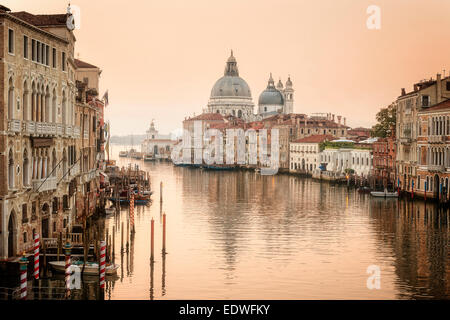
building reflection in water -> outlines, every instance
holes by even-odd
[[[375,201],[371,201],[370,209],[371,222],[376,230],[376,234],[381,245],[391,249],[395,262],[395,271],[398,278],[396,285],[399,291],[397,298],[406,299],[435,298],[440,299],[450,298],[450,277],[449,226],[448,222],[449,216],[449,210],[441,208],[434,203],[425,203],[421,201],[401,201],[393,200],[387,201],[382,199]]]
[[[115,228],[116,259],[121,265],[118,276],[108,284],[107,299],[225,299],[229,298],[282,299],[335,299],[450,298],[449,285],[449,213],[431,203],[377,199],[345,187],[287,175],[263,176],[247,171],[221,172],[175,167],[169,164],[146,164],[145,168],[151,172],[152,186],[157,186],[151,206],[136,206],[136,234],[130,238],[129,251],[120,252],[121,226],[123,222],[125,244],[127,240],[127,209],[123,208],[121,213],[106,220],[106,228]],[[367,290],[367,267],[372,264],[382,265],[382,291]],[[159,215],[159,223],[155,230],[155,263],[150,264],[150,221],[152,217],[157,221]],[[167,213],[167,256],[160,255],[162,234],[162,215]],[[164,181],[164,203],[159,203],[159,182]],[[96,288],[87,290],[83,298],[95,297]]]

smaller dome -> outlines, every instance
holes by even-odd
[[[284,105],[284,101],[283,96],[277,89],[267,89],[263,91],[259,97],[258,105],[279,105],[281,106]]]
[[[270,74],[270,79],[269,77],[267,88],[260,94],[258,102],[259,105],[284,105],[284,100],[283,96],[281,92],[275,88],[274,83],[272,76],[272,74]]]

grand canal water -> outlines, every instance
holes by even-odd
[[[137,206],[135,215],[136,233],[129,241],[129,252],[120,253],[120,225],[127,222],[128,211],[125,207],[120,214],[106,218],[105,224],[110,235],[115,234],[115,262],[121,265],[117,278],[107,280],[106,299],[357,299],[393,299],[450,298],[450,244],[449,213],[430,203],[376,199],[341,186],[288,175],[264,176],[248,171],[222,172],[176,167],[169,163],[135,161],[116,157],[119,166],[126,166],[130,160],[149,172],[154,191],[153,202],[150,206]],[[367,289],[368,266],[379,266],[381,289]],[[83,284],[83,290],[75,293],[77,298],[97,299],[96,278]],[[155,244],[156,260],[152,269],[150,263],[150,226],[152,217],[155,221]],[[162,234],[162,215],[165,211],[167,218],[167,255],[161,256]],[[61,275],[57,280],[40,280],[43,287],[64,287]],[[161,206],[159,185],[163,181],[163,202]]]
[[[374,199],[345,187],[287,175],[264,176],[248,171],[222,172],[176,167],[168,163],[150,163],[119,158],[118,165],[127,165],[129,160],[150,172],[155,192],[151,206],[136,207],[136,232],[128,253],[120,254],[120,224],[127,221],[127,210],[122,211],[120,216],[106,218],[109,235],[115,227],[116,263],[122,263],[117,280],[108,281],[106,299],[389,299],[450,298],[450,268],[448,212],[439,210],[435,205],[420,202]],[[379,266],[381,273],[380,289],[367,289],[367,268],[372,265]],[[156,260],[152,271],[150,267],[150,220],[155,218]],[[164,259],[161,254],[162,212],[167,214],[167,254]],[[159,184],[163,181],[163,202],[160,206]]]

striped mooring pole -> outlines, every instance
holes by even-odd
[[[130,217],[131,229],[131,233],[135,233],[134,218],[134,193],[131,194],[130,203]]]
[[[37,281],[39,278],[40,268],[39,265],[39,258],[40,242],[40,238],[39,234],[36,233],[34,237],[34,277]]]
[[[70,243],[68,241],[65,246],[65,277],[66,293],[66,297],[69,297],[70,295],[71,283],[71,251],[72,247]]]
[[[22,300],[26,300],[27,296],[27,270],[28,260],[25,255],[25,251],[22,257],[19,261],[20,265],[20,299]]]
[[[100,246],[100,273],[99,271],[100,279],[99,277],[100,283],[100,288],[103,289],[105,288],[105,278],[106,258],[106,241],[101,241]]]

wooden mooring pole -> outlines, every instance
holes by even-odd
[[[151,248],[150,263],[153,264],[154,262],[154,220],[152,217],[151,222]]]
[[[162,253],[164,256],[167,252],[166,251],[166,215],[167,214],[163,213],[163,237],[162,241],[163,240],[162,249]]]

